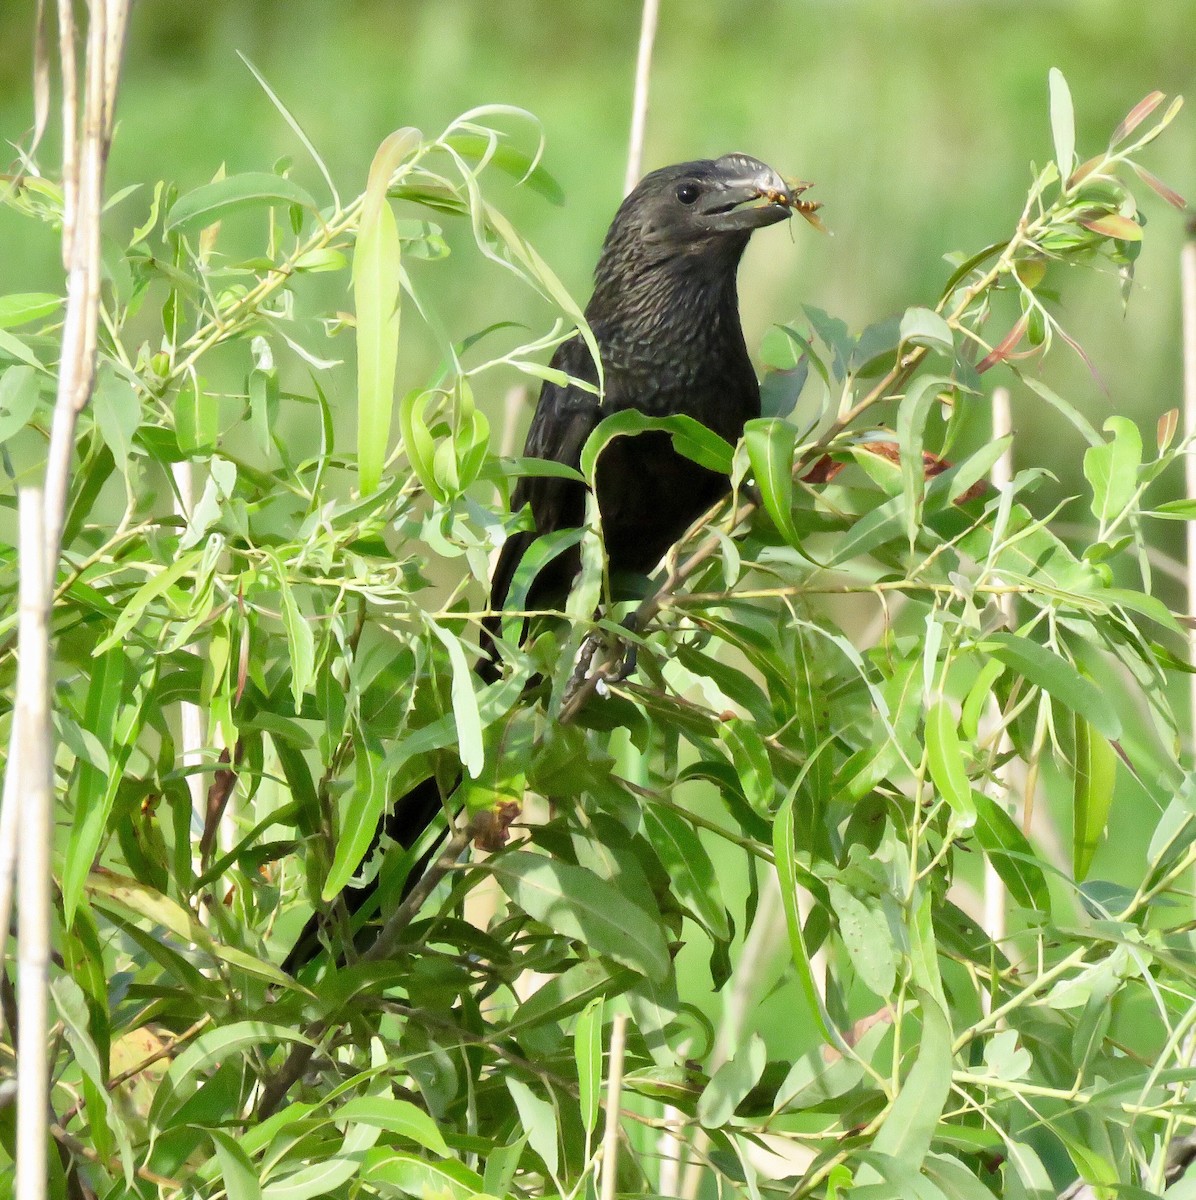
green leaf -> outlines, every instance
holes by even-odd
[[[519,148],[505,141],[495,142],[481,135],[458,133],[445,138],[445,143],[463,157],[475,161],[485,156],[488,162],[533,190],[555,205],[562,205],[565,201],[565,195],[559,183],[538,161]]]
[[[75,794],[75,806],[71,835],[65,851],[62,881],[62,903],[65,923],[70,926],[89,873],[102,844],[120,776],[124,757],[114,756],[104,769],[85,761],[79,764]],[[124,645],[115,645],[95,657],[84,709],[84,725],[105,750],[114,749],[115,729],[124,691],[127,655]]]
[[[361,1177],[368,1184],[378,1184],[412,1197],[428,1197],[437,1200],[470,1200],[483,1195],[483,1178],[452,1158],[442,1163],[430,1163],[411,1154],[384,1148],[378,1148],[366,1154]],[[389,1189],[382,1194],[390,1194]]]
[[[382,1096],[360,1096],[349,1100],[336,1111],[335,1118],[338,1122],[372,1126],[401,1136],[417,1143],[433,1153],[448,1158],[451,1152],[434,1120],[424,1111],[408,1101]]]
[[[169,1127],[169,1119],[184,1101],[203,1081],[205,1071],[254,1046],[275,1043],[313,1045],[307,1037],[285,1026],[253,1021],[234,1021],[201,1034],[174,1058],[156,1091],[147,1118],[151,1129],[163,1130]]]
[[[1108,698],[1089,680],[1083,677],[1072,663],[1032,641],[1009,632],[999,632],[990,635],[976,647],[983,653],[990,654],[1023,675],[1028,680],[1089,722],[1107,738],[1113,740],[1120,736],[1121,724],[1117,712],[1108,702]]]
[[[496,857],[488,864],[505,892],[529,915],[567,937],[578,939],[592,950],[608,956],[657,982],[663,982],[671,971],[671,961],[659,919],[654,919],[623,895],[619,889],[586,869],[525,851],[512,851]]]
[[[137,394],[129,383],[108,371],[102,371],[98,380],[92,400],[92,410],[101,436],[111,451],[117,467],[123,472],[126,467],[134,436],[141,422],[141,406]]]
[[[206,228],[233,212],[284,205],[296,205],[315,212],[318,206],[308,192],[288,178],[265,172],[249,172],[228,177],[201,186],[181,196],[170,209],[165,222],[165,232],[187,234]]]
[[[66,303],[62,297],[44,293],[15,293],[0,297],[0,328],[15,327],[56,313]]]
[[[219,400],[193,380],[189,380],[181,386],[175,400],[175,429],[180,451],[189,456],[201,455],[214,449],[219,432]]]
[[[221,1130],[209,1127],[205,1131],[211,1139],[220,1171],[220,1177],[229,1200],[261,1200],[262,1194],[257,1172],[248,1156],[236,1139]]]
[[[794,804],[800,792],[800,788],[794,787],[789,791],[778,812],[773,827],[773,846],[780,893],[791,947],[791,956],[798,973],[798,978],[811,1010],[817,1016],[824,1038],[838,1045],[839,1041],[826,1009],[819,986],[815,980],[808,950],[806,946],[798,900],[798,869],[796,855]]]
[[[1117,756],[1109,742],[1077,713],[1075,720],[1075,766],[1073,780],[1073,875],[1078,882],[1086,878],[1097,848],[1104,836],[1112,802],[1117,769]]]
[[[719,733],[730,754],[746,799],[757,814],[767,818],[771,816],[775,800],[774,776],[766,747],[751,723],[739,717],[733,717],[720,723]]]
[[[550,1176],[556,1176],[558,1170],[559,1154],[556,1117],[553,1105],[536,1095],[527,1084],[509,1073],[504,1080],[518,1112],[521,1126],[527,1132],[530,1145],[543,1161]]]
[[[1104,430],[1111,435],[1110,440],[1089,448],[1084,456],[1083,469],[1093,491],[1091,506],[1093,513],[1101,523],[1102,528],[1117,517],[1132,503],[1137,486],[1143,451],[1141,435],[1137,426],[1129,418],[1114,416],[1105,421]]]
[[[972,798],[972,790],[966,770],[955,720],[945,699],[940,698],[931,705],[926,717],[925,730],[928,764],[932,780],[941,795],[953,811],[961,827],[969,830],[976,822],[976,812]]]
[[[642,812],[645,830],[656,854],[668,874],[674,896],[691,913],[708,928],[715,937],[724,940],[731,937],[731,929],[715,866],[691,823],[670,810],[654,805],[647,805]]]
[[[403,127],[388,136],[378,148],[370,168],[354,254],[352,278],[357,327],[358,441],[359,490],[365,496],[378,488],[389,439],[397,361],[400,313],[401,253],[396,223],[387,196],[389,181],[400,164],[421,141],[418,130]]]
[[[907,392],[898,409],[897,432],[900,451],[906,531],[909,542],[913,545],[920,527],[925,484],[925,469],[923,457],[925,424],[933,402],[939,394],[954,387],[952,381],[944,377],[931,375],[919,378]]]
[[[747,422],[743,438],[754,478],[766,511],[778,530],[790,545],[799,547],[801,538],[793,519],[793,461],[798,432],[796,427],[778,418],[760,418]]]
[[[301,612],[296,601],[283,564],[275,557],[275,563],[280,594],[282,617],[287,636],[287,649],[291,666],[291,689],[296,714],[301,713],[304,694],[315,680],[315,643],[312,628]]]
[[[752,1033],[731,1059],[718,1068],[707,1084],[698,1100],[696,1114],[700,1123],[708,1129],[719,1129],[730,1121],[736,1109],[759,1081],[767,1064],[767,1048],[759,1034]]]
[[[1050,903],[1049,890],[1042,870],[1032,847],[1021,830],[1001,805],[983,792],[973,790],[973,801],[977,814],[974,834],[1015,903],[1023,909],[1049,913]]]
[[[460,639],[429,619],[427,624],[448,653],[452,673],[450,695],[458,739],[460,759],[465,770],[475,779],[481,774],[485,761],[483,736],[477,696],[474,689],[475,676],[466,658]]]
[[[33,367],[24,364],[10,367],[0,375],[0,443],[4,442],[26,426],[36,409],[40,396],[40,387],[37,374]]]
[[[0,355],[20,362],[37,369],[45,372],[45,368],[34,352],[29,348],[23,340],[0,327]]]
[[[1049,70],[1050,119],[1056,162],[1061,180],[1067,182],[1075,165],[1075,133],[1073,104],[1069,88],[1063,75],[1056,67]]]
[[[171,590],[201,560],[203,549],[195,549],[185,553],[147,580],[125,604],[113,626],[111,633],[98,644],[93,651],[93,656],[105,653],[114,646],[120,644],[130,632],[141,620],[145,610],[151,602]]]
[[[917,1043],[917,1056],[872,1143],[875,1153],[887,1155],[916,1171],[927,1155],[951,1089],[952,1047],[951,1026],[945,1011],[930,993],[921,988],[915,988],[922,1017],[922,1028]],[[857,1184],[868,1182],[862,1170],[857,1177]]]
[[[732,467],[733,449],[724,439],[691,417],[680,415],[661,418],[650,417],[635,409],[624,409],[603,418],[587,439],[580,456],[580,467],[584,477],[592,483],[598,457],[608,444],[618,437],[631,436],[650,431],[661,431],[670,433],[673,447],[677,452],[710,469],[728,475]]]
[[[897,961],[892,932],[884,912],[877,906],[867,904],[839,882],[831,879],[827,885],[828,895],[838,920],[840,935],[849,958],[862,983],[883,1000],[889,1000],[892,996],[896,981]]]
[[[353,736],[355,775],[355,788],[349,803],[343,807],[340,834],[337,840],[335,855],[321,893],[324,902],[329,902],[347,885],[371,846],[377,826],[387,800],[390,777],[387,771],[382,749],[376,738],[355,730]]]
[[[604,1002],[602,997],[597,997],[589,1003],[579,1016],[574,1032],[574,1054],[578,1073],[579,1095],[579,1106],[587,1138],[591,1136],[597,1124],[603,1075],[602,1036],[604,1017]]]
[[[923,307],[911,307],[904,312],[900,324],[900,343],[910,343],[944,351],[949,354],[954,353],[954,336],[950,326],[940,314],[931,309]]]

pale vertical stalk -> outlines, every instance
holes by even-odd
[[[785,926],[778,879],[775,872],[769,874],[762,886],[754,920],[735,970],[731,987],[724,1004],[722,1018],[708,1067],[711,1076],[731,1058],[741,1043],[749,1015],[758,996],[760,974],[783,934]],[[710,1141],[704,1131],[697,1130],[693,1138],[693,1148],[677,1195],[686,1200],[693,1200],[700,1188],[703,1165],[700,1159]]]
[[[26,488],[19,493],[20,554],[17,707],[20,738],[9,761],[9,774],[16,773],[15,793],[20,795],[18,886],[19,921],[18,992],[20,1015],[17,1052],[16,1200],[43,1200],[47,1193],[47,1161],[49,1104],[48,1017],[48,982],[51,924],[51,732],[49,706],[49,592],[46,582],[42,495],[38,488]]]
[[[653,49],[658,20],[659,0],[643,0],[641,27],[637,57],[628,158],[624,189],[625,196],[634,188],[642,172],[643,147],[648,109],[650,80]]]
[[[614,1200],[616,1192],[617,1170],[620,1129],[621,1096],[624,1066],[627,1022],[627,1013],[618,1013],[613,1018],[609,1055],[606,1106],[606,1117],[602,1150],[601,1180],[600,1200]]]
[[[990,859],[986,857],[984,868],[984,929],[993,942],[1003,941],[1007,931],[1007,889],[994,868]],[[991,433],[994,442],[1012,433],[1011,398],[1008,388],[1001,387],[994,390],[991,403]],[[998,752],[1003,764],[996,773],[997,794],[994,798],[1000,802],[1007,798],[1012,787],[1010,760],[1012,744],[1007,731],[1001,731]],[[1012,449],[1011,443],[992,467],[991,483],[999,492],[1011,486],[1013,474]],[[1015,625],[1015,597],[1011,594],[1003,594],[998,601],[1007,625]],[[986,1010],[991,999],[986,992],[984,999]]]
[[[1184,436],[1190,448],[1184,457],[1186,494],[1188,498],[1196,498],[1196,451],[1191,447],[1196,434],[1196,241],[1188,241],[1181,251],[1181,276]],[[1187,610],[1189,614],[1196,612],[1196,522],[1189,521],[1185,523],[1186,539],[1186,580]],[[1196,754],[1196,675],[1189,675],[1191,746]],[[1196,659],[1196,629],[1189,631],[1190,654]]]
[[[81,127],[78,122],[73,10],[70,0],[59,0],[60,46],[63,76],[64,180],[64,262],[68,271],[66,311],[64,321],[56,401],[52,421],[45,482],[46,579],[51,587],[57,570],[78,417],[89,401],[94,383],[101,280],[100,263],[100,222],[107,151],[114,117],[115,90],[128,13],[128,0],[91,0]]]
[[[202,774],[195,769],[202,763],[203,731],[202,716],[198,705],[184,700],[179,706],[181,746],[181,761],[186,773],[186,781],[191,800],[193,820],[202,829],[206,816],[206,793]],[[194,493],[192,465],[188,460],[171,464],[176,494],[173,505],[174,511],[186,521],[191,521]]]

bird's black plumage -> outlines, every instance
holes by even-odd
[[[596,268],[594,291],[585,312],[602,360],[602,397],[573,384],[544,383],[527,438],[524,454],[577,467],[585,441],[604,416],[629,408],[654,416],[688,415],[734,445],[748,420],[760,414],[760,394],[740,324],[736,284],[738,263],[754,230],[787,218],[794,198],[775,171],[748,155],[732,154],[719,159],[687,162],[652,172],[626,197],[612,221]],[[728,489],[728,479],[677,453],[666,433],[652,432],[616,439],[606,446],[596,467],[596,492],[610,571],[649,573],[686,528]],[[504,544],[492,578],[491,608],[502,608],[519,564],[535,537],[581,525],[585,517],[585,486],[578,481],[548,477],[524,477],[514,491],[513,508],[530,505],[535,530],[517,532]],[[385,832],[408,849],[442,808],[435,780],[426,780],[399,801],[384,818]],[[527,596],[530,605],[563,598],[578,568],[578,551],[557,556],[538,575]],[[586,342],[578,335],[560,345],[550,365],[571,377],[597,386],[598,372]],[[314,916],[284,965],[293,970],[318,952],[317,920]],[[498,652],[492,642],[478,669],[485,679],[498,674]],[[351,912],[367,902],[369,887],[343,893]]]

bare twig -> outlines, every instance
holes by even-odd
[[[49,595],[46,582],[42,495],[35,487],[20,492],[20,587],[19,664],[16,703],[21,740],[12,747],[8,770],[18,776],[14,792],[20,796],[20,852],[18,870],[19,928],[18,982],[20,1009],[17,1081],[16,1200],[43,1200],[47,1193],[46,1154],[49,1110],[48,1011],[48,977],[50,956],[51,838],[51,735],[49,705]]]
[[[1006,935],[1007,891],[990,858],[986,857],[984,873],[984,927],[992,942],[1001,942]],[[1012,430],[1011,401],[1009,389],[1001,387],[994,390],[991,403],[991,432],[993,442],[1011,435]],[[1010,792],[1012,742],[1006,729],[1000,735],[998,752],[1003,764],[996,773],[998,800],[1003,800]],[[999,491],[1011,486],[1013,473],[1012,448],[1010,444],[994,464],[991,473],[992,484]],[[1016,596],[1006,593],[997,598],[1007,625],[1014,626],[1016,612]],[[987,1004],[990,998],[986,991],[984,998]]]
[[[628,158],[624,189],[624,195],[630,193],[638,181],[642,171],[643,147],[647,116],[653,48],[658,20],[659,0],[644,0],[637,57]]]

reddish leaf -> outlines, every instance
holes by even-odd
[[[1164,453],[1170,445],[1177,430],[1179,418],[1179,410],[1173,408],[1164,413],[1159,419],[1157,425],[1157,446],[1160,454]]]
[[[1165,93],[1155,90],[1138,103],[1126,116],[1113,133],[1109,144],[1111,148],[1115,146],[1127,137],[1148,116],[1152,113],[1165,98]]]
[[[1107,214],[1096,218],[1080,220],[1080,224],[1091,231],[1105,237],[1126,241],[1140,241],[1142,237],[1142,228],[1136,221],[1118,214]]]
[[[1187,209],[1187,202],[1182,196],[1160,180],[1148,170],[1135,163],[1129,164],[1141,179],[1164,200],[1171,205],[1181,211]]]
[[[1005,338],[977,364],[976,369],[978,373],[983,373],[993,366],[1009,357],[1024,335],[1028,324],[1028,314],[1023,314],[1015,324]]]

